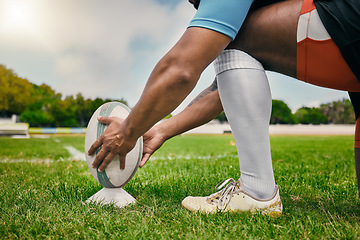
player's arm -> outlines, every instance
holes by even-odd
[[[109,164],[115,155],[119,155],[121,161],[125,161],[126,154],[134,147],[136,140],[146,132],[157,122],[173,111],[185,98],[195,86],[202,72],[221,52],[230,42],[231,38],[221,33],[203,28],[193,27],[187,29],[185,33],[175,45],[159,62],[154,69],[150,76],[140,99],[126,119],[122,122],[114,118],[101,118],[98,120],[110,126],[107,129],[103,134],[90,148],[89,153],[91,156],[102,144],[102,148],[97,155],[92,166],[96,167],[104,160],[99,169],[101,172]]]
[[[148,130],[150,127],[173,111],[185,98],[194,88],[202,72],[221,52],[226,47],[230,41],[230,37],[214,31],[202,28],[193,27],[188,29],[176,45],[164,57],[157,65],[153,71],[146,85],[143,93],[139,101],[123,124],[126,126],[126,135],[136,139]]]
[[[223,110],[220,99],[217,87],[217,83],[216,78],[213,83],[207,88],[203,91],[180,113],[159,125],[157,126],[166,140],[172,137],[202,125],[210,121],[219,115]]]
[[[202,125],[217,117],[223,110],[218,92],[216,79],[210,86],[199,94],[183,111],[160,124],[156,125],[149,130],[143,137],[144,142],[143,155],[142,159],[140,163],[140,167],[144,166],[154,152],[161,147],[164,142],[172,137]]]

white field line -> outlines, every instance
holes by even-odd
[[[67,159],[51,160],[53,159],[1,159],[0,162],[11,163],[31,162],[36,163],[43,163],[60,161],[73,160],[85,161],[85,154],[82,152],[71,146],[65,146],[65,149],[69,152],[71,156]],[[183,155],[179,155],[173,154],[175,155],[162,156],[158,156],[160,157],[154,156],[150,157],[150,160],[156,160],[163,161],[181,159],[189,160],[194,159],[203,160],[207,160],[223,158],[237,158],[237,154],[224,154],[216,155],[196,156],[189,154]]]
[[[77,160],[86,161],[84,152],[81,152],[75,148],[71,146],[65,146],[65,149],[69,152],[71,156],[70,159],[73,160]]]
[[[150,157],[150,160],[167,160],[182,159],[189,160],[193,159],[206,160],[222,158],[233,158],[238,156],[234,154],[227,154],[229,155],[224,154],[218,155],[197,156],[191,155],[190,154],[184,155],[178,155],[174,154],[174,155],[163,156],[159,157]]]
[[[58,160],[48,159],[2,159],[1,158],[0,163],[46,163],[44,164],[53,162],[66,161],[62,158]]]

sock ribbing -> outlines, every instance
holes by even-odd
[[[214,62],[214,66],[216,75],[220,74],[228,70],[235,69],[254,69],[264,71],[264,69],[261,63],[247,53],[237,50],[224,50],[216,59]]]

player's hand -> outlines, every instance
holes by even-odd
[[[143,154],[142,159],[139,166],[140,168],[144,166],[154,152],[162,146],[162,145],[166,140],[160,132],[158,128],[155,126],[143,135]]]
[[[136,139],[134,142],[125,136],[124,128],[122,119],[115,117],[105,117],[103,116],[98,118],[98,121],[109,126],[107,128],[103,133],[92,145],[88,151],[88,155],[92,155],[102,146],[101,150],[98,152],[92,165],[93,169],[98,167],[99,172],[102,172],[109,164],[116,155],[119,155],[120,159],[120,169],[125,169],[125,158],[128,152],[132,150],[136,143]]]

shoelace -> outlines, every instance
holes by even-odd
[[[218,200],[217,207],[219,211],[221,211],[225,210],[229,203],[232,197],[232,193],[236,190],[237,183],[233,178],[229,178],[217,184],[215,188],[219,191],[221,190],[219,199]],[[219,193],[214,194],[216,195],[209,196],[209,198],[216,197],[214,196],[219,194]]]

